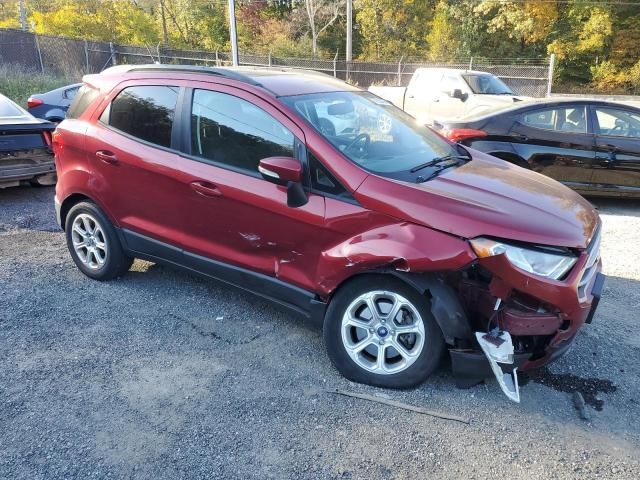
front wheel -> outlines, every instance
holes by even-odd
[[[67,245],[71,255],[78,268],[86,275],[97,280],[108,280],[123,275],[131,266],[133,259],[125,254],[113,226],[107,217],[95,204],[88,202],[82,202],[73,206],[66,217],[65,230]]]
[[[409,286],[395,278],[383,275],[372,275],[355,279],[337,292],[328,309],[324,324],[324,337],[329,356],[339,372],[352,381],[388,388],[410,388],[423,382],[438,366],[444,350],[444,342],[442,334],[431,313],[428,299]]]

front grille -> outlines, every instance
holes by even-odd
[[[590,283],[597,270],[598,262],[600,258],[600,250],[601,230],[599,225],[598,228],[589,245],[587,251],[589,256],[588,257],[582,277],[578,285],[577,293],[579,301],[582,302],[587,301],[589,292],[587,290]]]

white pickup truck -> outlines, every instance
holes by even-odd
[[[489,73],[477,71],[437,68],[418,68],[414,73],[407,87],[397,87],[371,86],[369,91],[382,98],[391,102],[417,119],[420,123],[431,124],[435,122],[458,119],[471,115],[507,106],[521,100],[525,100],[530,98],[514,94],[508,86],[497,77]]]

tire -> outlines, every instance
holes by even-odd
[[[352,280],[337,291],[329,306],[324,320],[323,335],[328,354],[336,369],[349,380],[375,386],[389,388],[412,388],[422,383],[438,368],[445,346],[442,333],[431,312],[428,299],[397,278],[386,275],[367,275]],[[391,311],[395,300],[401,308],[392,319]],[[404,348],[404,355],[394,348],[394,344]],[[376,317],[371,315],[371,304],[377,309]],[[380,362],[380,347],[385,354]]]
[[[125,254],[114,227],[104,213],[94,204],[90,202],[80,202],[72,207],[66,217],[65,224],[65,233],[68,248],[72,258],[79,269],[88,277],[98,280],[109,280],[120,276],[127,272],[134,259]],[[81,243],[85,246],[77,246]]]

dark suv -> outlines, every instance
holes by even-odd
[[[322,323],[328,353],[338,370],[352,380],[387,387],[410,387],[428,378],[448,350],[460,386],[471,385],[493,372],[506,395],[518,401],[516,369],[540,366],[566,351],[580,327],[593,316],[603,283],[599,250],[600,222],[597,212],[580,196],[551,179],[447,141],[384,100],[326,75],[308,72],[149,65],[114,67],[98,75],[86,76],[67,117],[56,130],[53,141],[59,177],[55,205],[73,259],[83,274],[102,281],[125,274],[135,257],[175,265],[236,285]]]

